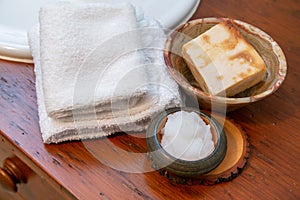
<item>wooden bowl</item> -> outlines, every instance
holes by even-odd
[[[208,115],[193,108],[172,108],[158,115],[153,119],[148,128],[146,134],[146,141],[148,149],[148,153],[151,159],[152,166],[157,170],[161,169],[165,170],[169,173],[175,175],[179,177],[188,178],[198,178],[214,169],[221,163],[225,156],[227,147],[227,143],[226,136],[221,126],[215,119]],[[176,158],[163,149],[160,143],[161,137],[160,131],[164,126],[166,122],[167,116],[181,110],[197,113],[207,124],[210,124],[213,136],[213,139],[215,144],[215,148],[213,152],[205,158],[193,161],[184,160]]]
[[[224,18],[204,18],[202,19],[197,19],[186,23],[178,27],[171,33],[166,42],[164,54],[165,63],[171,75],[183,89],[187,95],[194,95],[197,97],[200,107],[209,110],[224,111],[228,112],[241,107],[265,98],[276,91],[281,85],[285,78],[287,70],[287,63],[283,52],[279,46],[271,37],[261,30],[251,25],[241,21]],[[211,95],[202,91],[188,68],[181,55],[181,51],[182,47],[185,43],[198,36],[213,26],[224,20],[230,20],[250,44],[256,49],[263,59],[267,67],[267,73],[263,81],[252,87],[232,97],[224,97]]]

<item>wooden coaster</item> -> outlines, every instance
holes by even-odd
[[[168,178],[173,182],[184,184],[194,185],[195,184],[212,185],[223,182],[232,180],[234,178],[239,174],[246,164],[249,156],[250,150],[248,139],[246,132],[238,125],[232,120],[226,117],[226,118],[219,115],[214,114],[213,116],[218,122],[222,124],[227,138],[227,151],[225,156],[223,160],[218,167],[208,173],[203,175],[201,178],[193,179],[185,179],[177,176],[173,174],[171,174],[164,170],[160,170],[160,173]]]
[[[238,125],[228,118],[225,118],[219,115],[214,115],[212,116],[222,124],[223,122],[223,126],[227,139],[227,151],[225,157],[218,167],[203,176],[203,184],[210,185],[222,182],[231,180],[237,176],[245,166],[247,162],[248,156],[249,158],[250,148],[248,138],[246,132]]]

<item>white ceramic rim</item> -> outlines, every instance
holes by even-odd
[[[12,61],[28,63],[33,63],[33,61],[29,45],[27,39],[27,30],[14,29],[14,28],[3,26],[2,27],[0,23],[0,59],[2,59]],[[175,24],[169,23],[174,27],[170,27],[168,28],[173,28],[183,23],[184,23],[190,19],[197,9],[201,1],[200,0],[196,0],[195,5],[191,5],[192,10],[186,15],[181,19],[177,19],[179,20]]]

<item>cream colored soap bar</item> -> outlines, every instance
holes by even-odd
[[[185,44],[182,49],[182,54],[184,59],[202,90],[213,95],[226,96],[232,96],[262,81],[266,73],[266,66],[263,60],[253,47],[243,37],[238,30],[237,31],[229,21],[227,22],[221,22],[196,38]]]

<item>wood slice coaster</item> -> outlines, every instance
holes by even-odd
[[[218,167],[208,173],[203,175],[201,178],[193,179],[188,179],[179,177],[166,171],[162,169],[159,170],[160,173],[168,178],[173,182],[181,184],[196,185],[194,184],[212,185],[223,182],[232,180],[234,178],[240,173],[245,166],[250,152],[250,148],[247,135],[245,131],[238,125],[232,120],[227,117],[226,118],[215,114],[212,116],[222,124],[227,138],[227,151],[225,156],[223,160]]]

